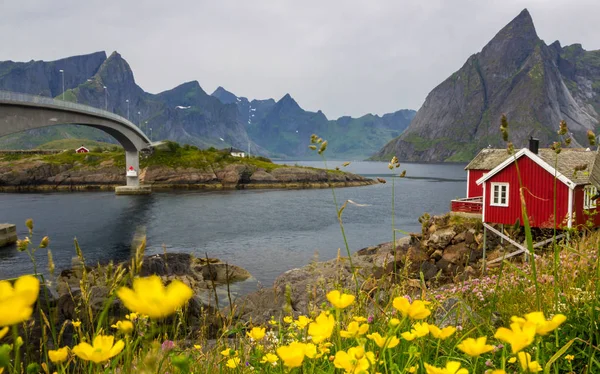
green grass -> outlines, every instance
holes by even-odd
[[[83,146],[91,150],[94,148],[99,147],[105,149],[110,149],[116,147],[121,148],[120,145],[86,139],[58,139],[39,145],[34,149],[49,150],[74,150],[82,146]]]

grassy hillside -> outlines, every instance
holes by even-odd
[[[81,145],[91,150],[94,148],[99,147],[105,149],[111,149],[115,147],[121,148],[121,146],[114,144],[86,139],[58,139],[40,145],[36,147],[36,149],[47,150],[58,149],[56,150],[78,149]]]

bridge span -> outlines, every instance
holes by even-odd
[[[11,134],[34,129],[63,124],[69,124],[93,127],[101,130],[111,135],[123,146],[126,156],[126,176],[127,187],[117,187],[117,192],[148,193],[149,189],[139,185],[139,152],[144,149],[152,148],[152,142],[135,124],[120,116],[110,112],[93,107],[49,98],[13,92],[0,91],[0,137]]]

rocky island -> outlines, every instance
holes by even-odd
[[[152,186],[153,190],[186,189],[235,189],[258,188],[316,188],[358,186],[374,184],[373,180],[357,175],[341,171],[275,164],[265,157],[234,157],[227,151],[213,149],[201,150],[194,146],[182,146],[173,142],[167,142],[150,153],[142,155],[140,162],[140,183]],[[95,147],[88,153],[76,153],[72,150],[49,152],[8,152],[0,153],[0,192],[35,191],[59,191],[110,190],[117,186],[125,184],[125,158],[122,150],[116,147],[108,148]]]

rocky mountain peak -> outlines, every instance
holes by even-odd
[[[302,109],[297,102],[293,99],[289,93],[286,93],[276,104],[277,107],[281,110],[297,111]]]
[[[236,103],[238,99],[236,95],[228,91],[221,86],[220,86],[210,95],[220,100],[223,104],[229,104]]]
[[[132,69],[127,62],[118,52],[114,51],[103,63],[98,70],[96,77],[100,78],[104,85],[110,88],[110,86],[135,85],[135,81]]]

